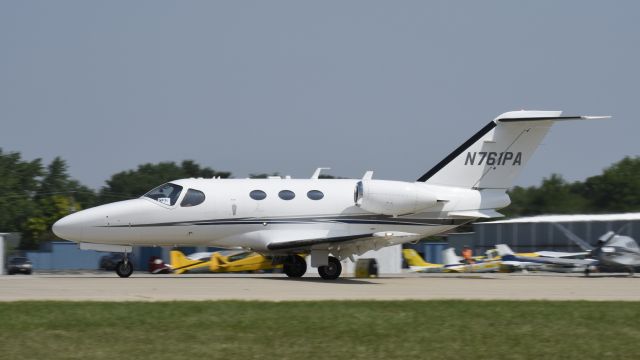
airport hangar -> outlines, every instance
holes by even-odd
[[[498,244],[507,244],[516,252],[549,251],[555,251],[578,252],[583,250],[552,224],[557,223],[562,225],[576,235],[592,245],[596,244],[599,237],[609,231],[613,231],[620,235],[626,235],[640,241],[640,213],[623,213],[619,214],[571,215],[544,215],[486,222],[473,223],[473,232],[465,233],[452,233],[447,235],[449,246],[454,247],[458,252],[465,246],[470,246],[475,254],[480,255]]]

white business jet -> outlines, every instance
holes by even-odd
[[[53,231],[59,237],[80,243],[81,249],[121,252],[126,254],[115,270],[120,277],[131,276],[133,266],[127,256],[135,245],[148,246],[213,246],[227,248],[242,248],[272,256],[275,262],[282,263],[285,274],[294,278],[303,276],[307,268],[306,259],[300,255],[309,253],[312,267],[317,267],[322,279],[337,279],[342,271],[340,260],[383,247],[415,241],[424,237],[445,232],[476,219],[503,216],[495,210],[508,206],[511,200],[506,193],[553,123],[562,120],[605,118],[582,116],[561,116],[561,111],[516,111],[505,113],[493,120],[415,182],[375,180],[369,170],[362,179],[319,179],[320,167],[310,179],[273,178],[265,179],[182,179],[161,185],[137,199],[116,202],[80,211],[63,218],[53,225]]]

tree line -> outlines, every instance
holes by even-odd
[[[524,187],[516,186],[509,191],[512,204],[501,212],[510,217],[546,214],[610,213],[633,212],[640,211],[640,157],[626,157],[603,170],[601,174],[587,178],[585,181],[568,182],[563,179],[561,175],[553,174],[543,180],[540,186]]]
[[[136,169],[123,171],[112,175],[101,189],[95,190],[83,185],[69,175],[67,163],[58,156],[45,166],[40,158],[29,161],[22,159],[19,152],[4,152],[0,147],[0,232],[18,232],[22,234],[21,249],[36,249],[41,242],[55,238],[51,231],[51,225],[62,217],[79,210],[124,199],[137,198],[156,186],[175,179],[195,177],[214,178],[231,178],[231,173],[202,166],[191,160],[185,160],[179,163],[171,162],[150,163],[139,165]],[[513,204],[501,211],[508,216],[519,216],[543,214],[596,213],[640,211],[640,157],[627,157],[604,170],[602,174],[588,178],[583,182],[566,182],[560,175],[554,174],[543,180],[541,186],[515,187],[509,191]],[[265,178],[273,174],[251,174],[252,178]],[[321,178],[334,178],[324,174]]]
[[[231,176],[230,172],[216,171],[208,167],[203,167],[191,160],[186,160],[178,164],[174,162],[166,162],[142,164],[137,169],[119,172],[113,175],[106,181],[106,185],[97,191],[79,183],[69,176],[67,162],[58,156],[45,166],[40,158],[31,161],[23,160],[18,152],[4,152],[0,148],[0,232],[18,232],[22,234],[20,249],[36,249],[41,242],[56,238],[51,229],[52,224],[62,217],[74,212],[91,207],[120,200],[136,198],[142,195],[154,187],[171,180],[193,177],[216,177],[227,178]]]

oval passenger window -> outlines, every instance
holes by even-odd
[[[323,198],[324,196],[324,195],[321,191],[317,190],[312,190],[307,193],[308,198],[312,200],[319,200]]]
[[[295,193],[289,190],[281,190],[278,195],[281,199],[286,200],[293,200],[291,199],[295,198]]]
[[[255,200],[262,200],[266,198],[267,196],[267,195],[264,191],[260,190],[255,190],[250,192],[250,197]]]

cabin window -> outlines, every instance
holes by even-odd
[[[204,202],[205,198],[205,194],[201,191],[193,189],[189,189],[181,202],[181,207],[190,207],[198,205]]]
[[[249,195],[252,199],[257,200],[262,200],[266,198],[267,196],[267,195],[264,191],[260,190],[252,190]]]
[[[312,200],[319,200],[323,198],[324,196],[323,192],[322,192],[318,190],[312,190],[307,193],[308,198]]]
[[[146,197],[156,201],[162,204],[167,205],[173,206],[176,202],[183,188],[183,187],[175,184],[169,183],[161,185],[146,193],[143,197]]]
[[[295,194],[293,191],[287,190],[281,190],[278,195],[281,199],[286,200],[292,200],[294,197],[295,199]]]

